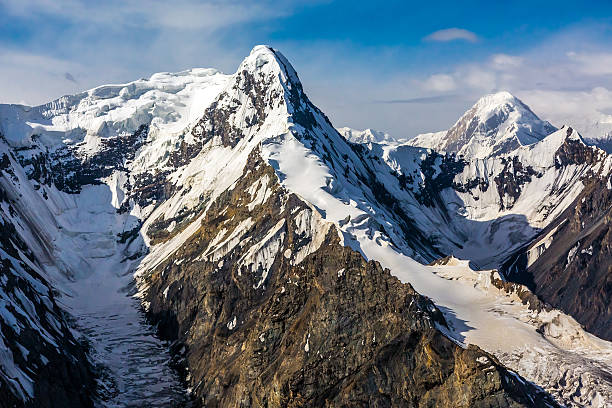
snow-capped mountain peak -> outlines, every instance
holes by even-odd
[[[252,72],[258,71],[262,74],[276,74],[280,75],[279,79],[284,83],[288,84],[300,82],[296,72],[292,66],[285,57],[281,53],[269,46],[265,45],[256,45],[251,51],[249,55],[243,61],[240,65],[237,72],[245,70]]]
[[[500,91],[500,92],[484,95],[474,104],[473,109],[475,109],[478,116],[485,120],[494,115],[500,110],[507,107],[524,110],[528,112],[532,119],[538,119],[536,115],[520,100],[509,92],[505,91]]]
[[[289,126],[288,117],[299,109],[308,100],[303,93],[302,87],[296,72],[284,56],[270,47],[261,45],[253,48],[249,56],[244,59],[235,73],[193,127],[191,133],[197,143],[204,144],[213,139],[220,137],[223,146],[234,146],[244,139],[251,140],[256,134],[259,141],[286,133]],[[188,138],[187,143],[193,143]]]
[[[462,155],[468,158],[483,158],[489,156],[496,156],[510,152],[521,146],[534,144],[556,130],[551,124],[538,118],[528,106],[509,92],[504,91],[481,97],[448,131],[431,134],[420,135],[410,141],[410,145],[432,148],[441,151]]]

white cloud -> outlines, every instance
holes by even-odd
[[[568,52],[567,57],[578,65],[578,70],[584,74],[593,76],[604,75],[612,75],[612,53],[584,53]]]
[[[250,21],[259,21],[289,14],[295,6],[295,2],[264,1],[260,2],[243,1],[195,0],[180,0],[171,2],[160,0],[149,0],[145,4],[133,1],[111,0],[96,2],[83,2],[75,0],[3,0],[4,5],[10,14],[20,17],[47,16],[53,16],[77,23],[102,24],[112,24],[117,27],[131,27],[168,28],[186,30],[207,30],[211,31],[234,24]]]
[[[455,80],[450,75],[442,74],[431,75],[427,80],[425,80],[422,85],[423,89],[431,91],[444,92],[454,90],[456,87]]]
[[[423,38],[428,41],[445,42],[457,40],[462,40],[470,42],[474,42],[478,41],[478,36],[473,32],[464,29],[456,28],[449,28],[436,31]]]
[[[73,81],[67,81],[66,73],[72,73],[71,76],[86,72],[87,70],[78,64],[65,60],[29,53],[0,49],[0,87],[2,98],[1,103],[24,103],[32,105],[48,101],[50,95],[59,96],[64,94],[78,91],[77,84]]]
[[[588,90],[573,91],[551,90],[525,90],[517,93],[537,112],[559,125],[567,124],[571,125],[584,124],[586,117],[588,121],[608,120],[612,117],[609,113],[612,109],[612,90],[602,87],[598,87]]]
[[[492,63],[496,68],[500,69],[504,69],[513,68],[521,66],[523,62],[523,58],[522,57],[507,55],[509,54],[495,54],[492,58]]]
[[[483,69],[479,67],[470,67],[461,71],[456,75],[461,78],[464,85],[468,87],[486,92],[492,91],[498,88],[498,82],[496,74],[489,70]]]

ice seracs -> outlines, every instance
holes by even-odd
[[[213,69],[194,68],[190,70],[174,73],[156,73],[149,78],[122,84],[100,86],[76,95],[62,97],[46,104],[35,107],[19,105],[0,105],[0,131],[11,145],[27,145],[34,134],[48,145],[67,143],[75,144],[83,143],[82,150],[91,154],[99,150],[99,138],[106,138],[134,132],[143,124],[149,125],[153,133],[173,134],[181,131],[200,116],[211,99],[215,97],[229,77]]]

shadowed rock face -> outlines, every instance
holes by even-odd
[[[142,125],[132,134],[121,135],[114,137],[100,139],[101,149],[97,154],[90,156],[80,153],[79,148],[83,143],[65,145],[61,148],[51,152],[45,150],[39,145],[35,143],[30,146],[16,149],[16,156],[20,163],[27,171],[28,178],[36,181],[41,185],[55,185],[58,189],[67,193],[75,194],[79,193],[84,185],[102,183],[101,179],[109,176],[115,171],[127,171],[126,164],[133,160],[138,149],[144,145],[149,129],[148,125]],[[38,141],[35,135],[32,140]]]
[[[520,197],[522,190],[522,186],[531,181],[533,177],[541,177],[542,175],[537,173],[531,166],[523,166],[518,157],[515,156],[510,159],[502,158],[501,160],[504,166],[503,170],[494,179],[500,199],[500,210],[511,209],[515,201]]]
[[[584,181],[586,186],[584,190],[570,206],[553,222],[536,237],[533,242],[510,257],[505,263],[502,269],[509,280],[524,284],[530,288],[539,298],[571,315],[589,331],[604,339],[612,340],[612,309],[609,304],[612,293],[612,232],[610,226],[612,219],[612,191],[606,185],[607,180],[594,177]],[[565,161],[575,161],[588,160],[593,154],[592,149],[576,143],[564,145],[558,154]],[[550,235],[550,240],[543,239]]]
[[[441,312],[427,299],[393,277],[376,262],[366,262],[359,253],[342,246],[335,227],[317,221],[318,214],[293,194],[289,194],[278,185],[272,168],[262,162],[254,151],[240,181],[215,201],[203,220],[201,228],[175,253],[145,278],[146,291],[145,300],[150,303],[149,315],[165,338],[177,341],[174,347],[188,372],[188,381],[194,393],[204,406],[244,407],[249,406],[328,406],[332,407],[357,406],[489,407],[555,405],[547,396],[501,367],[496,359],[476,347],[460,348],[439,332],[435,327],[445,325]],[[267,200],[250,209],[249,188],[265,178],[269,178]],[[260,248],[266,259],[248,259],[253,246]],[[315,225],[315,231],[303,226]],[[538,395],[533,402],[528,395]]]
[[[68,318],[56,302],[56,295],[48,281],[31,268],[23,259],[34,260],[31,251],[20,238],[14,226],[0,209],[0,302],[2,317],[0,321],[0,357],[6,370],[0,370],[0,407],[40,407],[44,408],[59,407],[92,407],[96,388],[94,370],[87,357],[87,345],[76,340],[70,328]],[[4,188],[0,185],[0,203],[9,207],[9,211],[14,211]],[[3,159],[2,170],[9,172],[8,159]]]

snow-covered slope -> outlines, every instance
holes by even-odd
[[[456,188],[442,191],[442,198],[451,215],[461,227],[461,235],[470,237],[462,247],[451,251],[472,261],[479,267],[497,267],[509,251],[530,240],[534,233],[544,227],[569,206],[584,187],[582,179],[593,173],[605,179],[610,171],[610,159],[602,154],[595,162],[572,161],[561,164],[560,151],[565,146],[571,148],[575,144],[587,148],[573,128],[563,128],[541,141],[528,146],[521,147],[506,155],[468,162],[463,171],[455,177]],[[479,250],[486,246],[488,254],[484,254]]]
[[[359,130],[354,129],[347,127],[337,128],[337,131],[348,140],[354,143],[364,144],[371,143],[393,143],[397,142],[400,143],[406,141],[402,139],[395,139],[387,133],[371,129]]]
[[[484,96],[453,125],[448,131],[419,135],[409,141],[410,145],[431,148],[440,152],[455,153],[468,159],[475,158],[481,158],[508,153],[520,146],[524,146],[537,142],[555,130],[551,124],[541,120],[520,100],[506,91]]]

